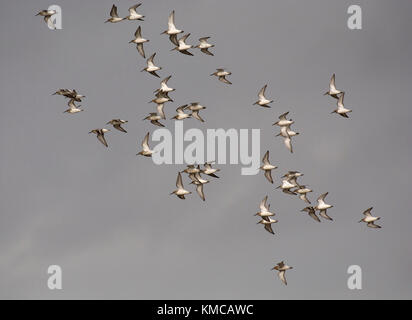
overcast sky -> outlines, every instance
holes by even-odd
[[[43,299],[121,299],[279,299],[326,298],[339,299],[412,298],[411,200],[412,180],[411,160],[412,110],[408,94],[411,88],[411,1],[355,1],[363,8],[363,30],[347,29],[347,9],[354,1],[320,0],[259,0],[145,1],[139,9],[146,17],[144,22],[129,21],[105,25],[113,1],[44,1],[1,1],[0,20],[0,92],[2,97],[0,123],[0,298]],[[271,162],[279,167],[274,173],[274,186],[267,182],[263,175],[241,176],[241,165],[220,165],[220,177],[205,186],[206,202],[193,193],[185,202],[169,194],[175,187],[176,175],[183,165],[156,166],[150,158],[136,157],[138,146],[146,133],[157,128],[142,120],[155,107],[148,103],[161,80],[140,71],[146,64],[130,41],[138,25],[149,42],[145,46],[147,56],[156,51],[156,64],[162,67],[160,77],[173,76],[169,84],[177,90],[171,95],[175,102],[165,105],[166,118],[171,118],[179,105],[198,100],[208,108],[202,112],[205,123],[190,119],[184,122],[185,128],[261,129],[261,156],[269,149]],[[335,206],[328,212],[335,220],[317,223],[301,212],[306,203],[275,189],[287,170],[299,170],[305,174],[300,181],[312,188],[311,200],[328,191],[327,202]],[[193,50],[195,57],[189,57],[170,50],[173,46],[162,32],[167,28],[167,17],[174,8],[177,27],[191,33],[190,43],[195,44],[200,37],[211,36],[214,58]],[[286,110],[295,122],[293,128],[301,134],[294,141],[295,154],[288,153],[272,124]],[[348,120],[331,113],[336,100],[323,96],[332,73],[336,73],[336,85],[346,92],[345,103],[353,111]],[[88,97],[81,102],[85,112],[73,115],[63,114],[67,101],[62,97],[49,95],[59,88],[75,88]],[[87,133],[114,118],[127,119],[127,135],[113,130],[107,134],[108,149]],[[275,236],[266,232],[253,215],[265,194],[279,222],[274,225]],[[36,13],[52,4],[62,6],[63,30],[51,31]],[[63,291],[47,289],[47,266],[59,264],[63,271]],[[347,289],[347,267],[358,264],[363,270],[363,290]],[[372,205],[383,229],[375,230],[358,223],[364,210]],[[295,268],[287,272],[288,286],[284,286],[270,268],[282,259]],[[253,106],[260,88],[268,83],[267,96],[275,100],[270,110]],[[209,76],[218,66],[231,70],[231,87]],[[115,1],[121,16],[125,16],[133,1]],[[173,131],[173,120],[164,122]],[[194,190],[185,177],[185,186]]]

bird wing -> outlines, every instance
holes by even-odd
[[[97,139],[104,145],[107,147],[108,147],[108,145],[105,139],[104,134],[105,133],[98,133],[97,135]]]
[[[117,18],[119,17],[117,11],[117,7],[114,5],[113,5],[110,12],[110,16],[114,18],[116,17]]]
[[[208,48],[202,48],[201,51],[202,52],[208,55],[213,56],[215,55],[209,51]]]
[[[171,75],[167,77],[161,81],[161,85],[167,85],[167,83],[172,76]]]
[[[183,110],[187,107],[187,103],[186,105],[183,105],[177,108],[176,111],[178,114],[185,114]]]
[[[267,180],[271,183],[273,183],[273,179],[271,174],[271,170],[265,170],[265,173],[264,174]]]
[[[130,14],[137,13],[136,10],[140,5],[141,7],[141,3],[140,3],[138,4],[137,4],[133,6],[131,6],[128,10]]]
[[[321,210],[319,214],[324,218],[328,220],[332,220],[330,221],[334,220],[329,216],[327,215],[326,210]]]
[[[204,121],[199,114],[199,111],[193,111],[192,113],[192,117],[202,122],[204,122]]]
[[[337,103],[337,106],[343,108],[344,106],[344,94],[346,93],[342,92],[339,96]]]
[[[190,33],[187,34],[181,37],[178,41],[179,44],[183,44],[184,46],[185,42],[190,35]]]
[[[287,283],[285,275],[285,270],[282,270],[278,272],[278,276],[282,282],[286,285],[287,285]]]
[[[174,45],[179,46],[178,40],[177,39],[177,35],[175,34],[171,34],[173,35],[169,35],[169,39]]]
[[[204,202],[205,200],[205,198],[203,190],[203,184],[199,183],[201,184],[197,184],[196,189],[197,192],[200,197]]]
[[[264,95],[265,93],[265,91],[267,87],[267,85],[266,85],[259,91],[258,96],[260,99],[266,99]]]
[[[288,112],[285,113],[279,116],[279,119],[282,120],[286,120],[286,116],[290,113]]]
[[[168,24],[169,30],[172,29],[176,28],[175,27],[174,17],[175,11],[173,10],[169,16],[168,20]]]
[[[272,234],[274,234],[271,224],[265,224],[264,227],[265,230]]]
[[[267,151],[266,152],[262,160],[262,161],[265,165],[270,164],[269,161],[269,150]]]
[[[262,200],[259,206],[260,210],[263,211],[268,210],[267,201],[268,196],[266,195]]]
[[[176,187],[179,189],[183,189],[183,186],[182,179],[180,171],[177,176]]]
[[[371,228],[380,228],[382,227],[373,223],[375,222],[371,222],[367,223],[367,226]]]
[[[52,17],[51,15],[48,15],[44,17],[44,21],[45,21],[49,28],[53,29],[57,29],[56,28],[53,22]]]
[[[199,38],[199,41],[202,43],[207,43],[207,40],[211,37],[207,36],[209,37],[205,37]]]
[[[166,119],[166,117],[163,108],[164,110],[164,105],[163,103],[161,104],[157,104],[156,110],[157,108],[157,113],[160,115],[162,119]]]
[[[136,38],[142,38],[141,33],[141,26],[139,26],[136,31],[134,35],[135,35]]]
[[[330,88],[331,92],[332,90],[336,90],[335,81],[335,74],[333,74],[330,81]]]
[[[140,54],[143,58],[145,58],[145,54],[144,50],[143,43],[138,43],[137,45],[137,49]]]
[[[285,146],[288,148],[291,153],[293,153],[293,149],[292,142],[291,138],[289,136],[285,138],[284,141]]]
[[[328,194],[328,192],[327,192],[323,194],[318,197],[317,201],[319,202],[320,201],[324,201],[325,198]]]
[[[308,213],[310,217],[314,219],[315,221],[320,222],[321,222],[321,221],[317,215],[316,214],[314,210],[310,210],[310,212]]]
[[[371,214],[371,209],[372,211],[373,207],[371,207],[369,208],[362,213],[366,216],[370,216],[368,217],[373,216]]]
[[[153,61],[156,54],[157,53],[153,53],[152,56],[151,56],[148,58],[147,63],[149,66],[154,66],[154,62]]]
[[[113,127],[118,130],[122,132],[127,133],[127,132],[122,126],[121,128],[121,124],[114,124]]]
[[[219,78],[218,79],[222,82],[228,84],[232,84],[230,81],[225,78],[225,76],[219,76]]]
[[[147,133],[141,145],[144,151],[146,151],[150,150],[148,143],[149,137],[149,133]]]

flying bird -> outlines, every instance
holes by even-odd
[[[312,190],[308,188],[304,185],[302,185],[298,187],[294,192],[298,194],[300,199],[310,204],[311,202],[309,201],[307,197],[307,193],[313,192],[312,191]]]
[[[150,103],[152,102],[158,104],[162,104],[169,101],[173,102],[173,100],[167,95],[169,94],[160,91],[158,92],[157,92],[154,99],[148,102]]]
[[[209,49],[215,46],[214,45],[207,42],[207,40],[211,37],[203,37],[199,39],[199,43],[200,42],[196,47],[197,49],[198,47],[201,51],[202,52],[208,55],[214,56],[214,54],[207,49]]]
[[[210,176],[215,178],[219,178],[215,173],[220,171],[220,169],[216,168],[212,168],[212,163],[214,162],[206,162],[204,165],[204,169],[202,170],[202,174],[203,173]]]
[[[191,114],[188,114],[184,112],[184,110],[187,105],[182,105],[176,109],[177,115],[170,119],[181,120],[191,117]]]
[[[374,208],[372,207],[369,208],[363,212],[363,214],[365,217],[358,222],[363,222],[367,223],[367,226],[371,228],[381,228],[381,226],[375,224],[376,221],[380,219],[380,217],[376,217],[372,216],[371,211]]]
[[[139,26],[136,31],[134,35],[135,35],[135,39],[132,40],[128,43],[132,43],[136,44],[136,47],[138,51],[143,58],[146,58],[143,45],[144,43],[149,42],[149,40],[142,37],[141,32],[141,27]]]
[[[113,3],[112,9],[111,7],[110,15],[111,17],[105,21],[105,23],[109,22],[114,23],[116,23],[124,20],[126,18],[120,18],[117,12],[117,8]]]
[[[288,270],[293,269],[293,267],[286,265],[283,260],[282,262],[278,263],[275,267],[272,268],[272,270],[277,270],[278,272],[278,276],[282,282],[286,285],[287,285],[286,277],[285,276],[285,272]]]
[[[77,106],[75,105],[74,100],[75,99],[70,99],[68,103],[69,109],[65,110],[64,113],[68,113],[72,114],[77,113],[83,111],[85,111],[79,107],[82,105]]]
[[[288,194],[295,195],[297,194],[293,191],[291,189],[296,187],[296,184],[291,182],[289,179],[283,179],[282,182],[282,184],[275,189],[282,189],[283,192]]]
[[[149,116],[146,117],[142,120],[149,120],[152,124],[160,127],[164,127],[164,125],[158,121],[162,119],[162,116],[157,114],[156,112],[152,112],[154,113],[150,113]]]
[[[178,45],[172,49],[171,50],[171,51],[176,50],[183,54],[193,56],[193,54],[187,50],[193,47],[193,46],[186,43],[187,38],[190,36],[190,33],[188,33],[180,38],[178,41]]]
[[[161,33],[164,34],[168,34],[169,36],[170,41],[175,45],[178,46],[179,44],[177,39],[177,35],[184,32],[183,31],[176,28],[174,18],[175,11],[173,10],[169,16],[168,21],[168,29],[165,31]]]
[[[193,176],[191,184],[195,184],[196,186],[196,191],[202,200],[205,201],[205,197],[203,189],[203,185],[210,182],[207,180],[202,178],[199,170],[199,172],[192,174]],[[198,168],[200,171],[199,165]]]
[[[285,126],[289,126],[293,124],[294,122],[293,120],[289,120],[286,118],[289,113],[290,112],[287,112],[279,116],[279,121],[278,121],[272,124],[275,125],[282,127]]]
[[[198,167],[193,166],[195,165],[187,165],[187,167],[182,171],[180,172],[184,173],[182,172],[189,174],[195,174],[200,172],[200,168]]]
[[[200,122],[204,122],[204,119],[199,115],[199,111],[194,111],[190,114],[191,116],[191,117],[200,121]]]
[[[97,139],[105,146],[108,147],[108,145],[104,136],[104,134],[111,130],[104,128],[100,129],[95,129],[90,131],[89,134],[92,133],[96,134]]]
[[[318,204],[313,208],[320,211],[319,215],[325,219],[332,221],[333,219],[329,216],[327,214],[327,209],[331,208],[334,206],[325,203],[325,198],[328,194],[328,192],[327,192],[323,194],[319,196],[319,197],[317,200]]]
[[[274,234],[273,230],[271,225],[274,223],[277,223],[278,221],[269,217],[265,217],[265,219],[262,218],[257,224],[262,224],[264,225],[264,229],[269,232],[269,233]]]
[[[160,70],[163,68],[155,66],[154,61],[153,61],[156,54],[155,52],[148,60],[147,58],[147,67],[141,70],[141,71],[145,71],[159,78],[161,77],[155,72]]]
[[[155,93],[160,92],[164,93],[168,93],[174,91],[175,91],[175,89],[168,86],[167,83],[170,79],[172,76],[170,75],[161,81],[160,88],[155,90]]]
[[[141,3],[132,6],[128,9],[129,13],[129,15],[123,19],[132,20],[136,20],[145,21],[142,19],[146,16],[140,15],[142,14],[137,13],[136,9],[141,6]]]
[[[128,132],[120,125],[127,123],[128,122],[127,120],[117,119],[113,119],[108,122],[105,124],[110,124],[116,129],[119,131],[126,133]]]
[[[143,141],[142,142],[141,147],[142,145],[142,151],[141,151],[136,155],[141,155],[147,157],[151,157],[154,152],[155,151],[151,150],[148,144],[149,137],[149,133],[147,133]]]
[[[267,87],[267,84],[259,91],[258,96],[258,101],[254,103],[254,105],[258,105],[262,107],[270,108],[270,106],[268,104],[273,102],[273,100],[268,100],[265,96],[265,91]]]
[[[185,199],[185,195],[190,194],[191,194],[191,192],[184,189],[182,181],[181,173],[179,172],[178,172],[176,184],[177,189],[170,194],[174,194],[181,199]]]
[[[157,104],[156,109],[157,113],[161,118],[162,119],[166,119],[166,116],[164,112],[164,105],[162,102],[161,104]]]
[[[232,73],[228,71],[226,71],[222,68],[218,68],[216,72],[212,73],[211,76],[215,76],[218,77],[218,80],[224,83],[229,84],[233,84],[228,80],[226,78],[226,76],[231,75]]]
[[[196,119],[202,122],[204,122],[204,119],[199,115],[199,111],[202,110],[206,109],[207,108],[203,106],[198,102],[194,102],[189,105],[185,107],[185,110],[187,110],[187,109],[192,111],[191,116]]]
[[[336,99],[340,98],[337,96],[343,92],[339,90],[338,90],[335,85],[335,74],[333,74],[330,81],[329,88],[329,90],[323,95],[329,95],[334,98]]]
[[[184,108],[187,109],[188,109],[192,111],[199,111],[207,108],[203,106],[198,102],[194,102]]]
[[[36,16],[40,16],[44,17],[44,20],[50,29],[56,29],[56,27],[53,22],[51,18],[53,15],[57,13],[57,11],[55,10],[42,10],[36,14]]]
[[[336,113],[345,118],[349,118],[347,114],[348,113],[352,112],[352,110],[348,109],[345,107],[344,106],[344,102],[343,104],[344,98],[344,92],[342,92],[339,96],[337,103],[337,109],[336,109],[331,113]]]
[[[280,126],[280,132],[275,136],[282,136],[284,138],[291,138],[295,136],[299,135],[299,132],[296,132],[290,129],[290,125]]]
[[[307,212],[309,216],[315,220],[315,221],[320,222],[321,222],[321,221],[317,215],[316,214],[315,208],[311,206],[310,206],[308,207],[307,207],[301,210],[301,212]]]
[[[268,221],[268,217],[274,216],[276,214],[269,211],[270,205],[268,207],[267,202],[267,200],[268,196],[265,196],[259,205],[260,211],[255,214],[255,216],[259,216],[263,219]]]
[[[263,165],[259,168],[264,171],[264,174],[266,178],[269,182],[273,184],[273,181],[271,173],[272,170],[277,168],[278,167],[271,164],[270,165],[269,158],[269,151],[267,151],[262,159]]]

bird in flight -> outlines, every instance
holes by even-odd
[[[191,194],[191,192],[184,189],[182,181],[181,173],[179,171],[178,173],[176,183],[176,185],[177,189],[170,194],[174,194],[181,199],[185,199],[185,195]]]
[[[315,207],[308,206],[310,207],[307,207],[301,210],[301,212],[307,212],[309,216],[315,220],[315,221],[320,222],[321,222],[321,221],[317,215],[316,216],[316,212],[314,208]]]
[[[168,21],[168,29],[160,34],[168,34],[170,40],[174,45],[179,46],[178,40],[177,39],[177,35],[184,32],[183,31],[176,28],[174,19],[175,11],[173,10],[169,16]]]
[[[141,147],[142,145],[142,151],[141,151],[136,155],[141,155],[147,157],[151,157],[154,152],[155,151],[151,150],[148,144],[149,137],[149,133],[147,133],[143,141],[142,142]]]
[[[293,267],[289,266],[284,263],[284,261],[279,262],[276,266],[271,269],[273,270],[277,270],[278,272],[278,276],[282,282],[286,285],[287,285],[286,277],[285,276],[285,272],[288,270],[293,269]]]
[[[266,152],[262,160],[263,164],[260,168],[260,169],[264,171],[264,174],[266,178],[269,182],[273,184],[273,179],[271,173],[272,170],[277,168],[278,167],[271,164],[270,165],[269,158],[269,151],[266,151]]]
[[[105,133],[110,131],[109,129],[103,128],[101,129],[94,129],[89,132],[89,134],[91,133],[96,134],[97,139],[105,146],[108,147],[108,145],[105,138]]]
[[[196,46],[195,47],[200,49],[201,51],[202,52],[208,55],[213,56],[215,55],[213,53],[208,50],[213,47],[214,47],[214,45],[207,42],[207,40],[211,37],[203,37],[199,39],[199,44]]]
[[[323,95],[328,95],[336,99],[340,98],[339,97],[338,95],[342,93],[342,91],[338,90],[335,85],[335,74],[333,74],[330,81],[329,88],[329,90]]]
[[[345,93],[343,92],[339,95],[337,103],[337,109],[336,109],[331,113],[336,113],[345,118],[349,118],[347,114],[348,113],[352,112],[352,110],[351,109],[347,109],[344,105],[343,100],[344,102],[344,97]]]
[[[126,18],[120,18],[117,11],[117,7],[113,4],[112,9],[111,7],[110,15],[111,17],[105,21],[105,23],[109,22],[112,23],[116,23],[124,20]]]
[[[216,72],[212,73],[211,76],[215,76],[218,77],[218,80],[224,83],[229,84],[233,84],[228,80],[226,78],[226,76],[231,75],[232,73],[228,71],[226,71],[222,68],[218,68]]]
[[[83,111],[85,111],[79,107],[82,105],[76,106],[74,100],[75,99],[70,99],[68,103],[69,109],[65,110],[64,113],[68,113],[72,114],[77,113]]]
[[[273,102],[273,100],[270,100],[265,97],[265,91],[267,87],[267,84],[259,91],[258,96],[258,101],[254,103],[254,105],[258,105],[262,107],[270,108],[269,104]]]
[[[134,35],[135,35],[135,39],[132,40],[128,43],[132,43],[136,44],[136,47],[138,51],[143,58],[146,58],[143,45],[144,43],[149,42],[149,40],[142,37],[141,32],[141,27],[139,26],[136,31]]]
[[[365,217],[358,222],[365,222],[369,228],[380,228],[382,227],[374,223],[380,219],[380,217],[376,217],[372,216],[371,212],[373,208],[374,207],[371,207],[369,208],[363,212],[363,214]]]
[[[159,78],[161,77],[155,72],[160,70],[163,68],[155,66],[154,62],[154,58],[156,54],[157,53],[153,53],[147,60],[147,67],[141,70],[141,71],[145,71]]]
[[[55,10],[42,10],[36,14],[36,16],[40,16],[44,17],[44,20],[50,29],[56,29],[56,27],[53,22],[51,18],[51,17],[57,13],[57,11]]]
[[[332,221],[333,219],[329,216],[327,214],[327,209],[331,208],[334,206],[325,203],[325,198],[328,194],[328,192],[327,192],[323,194],[319,196],[319,197],[317,200],[318,204],[314,207],[314,209],[319,210],[319,215],[325,219]]]
[[[193,46],[186,43],[187,38],[190,36],[190,33],[188,33],[180,38],[178,41],[178,45],[172,49],[171,50],[171,51],[175,50],[180,52],[181,53],[186,55],[193,56],[193,54],[187,50],[193,47]]]
[[[132,20],[137,20],[144,21],[143,18],[146,17],[142,15],[138,13],[137,13],[136,9],[141,6],[141,3],[132,6],[128,9],[129,13],[130,14],[123,19]]]
[[[120,125],[127,123],[128,122],[127,120],[117,119],[113,119],[106,123],[111,125],[116,129],[119,131],[126,133],[128,132]]]

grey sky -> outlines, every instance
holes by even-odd
[[[135,157],[138,145],[148,131],[156,129],[141,119],[155,107],[147,103],[160,80],[140,71],[146,63],[130,42],[139,23],[127,21],[116,24],[104,24],[113,1],[1,1],[0,20],[0,91],[2,98],[0,133],[0,298],[48,299],[73,298],[180,299],[188,298],[241,299],[334,298],[351,299],[412,298],[412,250],[410,246],[412,171],[410,166],[412,109],[407,95],[411,86],[411,1],[355,1],[363,8],[363,30],[351,31],[346,27],[347,9],[354,2],[337,0],[287,1],[259,0],[145,1],[139,10],[147,17],[141,24],[143,36],[151,40],[145,47],[146,55],[157,52],[156,63],[162,67],[161,78],[173,74],[169,84],[177,90],[171,95],[175,102],[165,106],[167,118],[173,117],[176,106],[198,100],[208,108],[202,112],[206,124],[188,119],[184,128],[261,128],[261,154],[270,149],[271,162],[280,167],[274,172],[275,184],[271,186],[262,175],[240,176],[240,166],[221,166],[221,177],[205,186],[206,202],[202,202],[195,193],[184,202],[169,194],[175,187],[176,172],[183,166],[156,166],[150,159]],[[335,206],[329,213],[336,221],[317,223],[299,211],[306,205],[302,201],[276,190],[281,175],[288,170],[301,170],[305,175],[301,181],[313,188],[311,200],[329,190],[328,202]],[[174,8],[177,26],[192,34],[189,43],[195,43],[201,36],[212,36],[214,58],[195,51],[194,58],[168,51],[173,47],[166,36],[159,34],[167,28],[167,16]],[[294,141],[295,153],[290,155],[271,125],[280,114],[287,111],[295,121],[294,129],[302,133]],[[323,96],[332,73],[336,73],[336,85],[346,91],[345,102],[354,111],[347,120],[331,114],[335,100]],[[57,88],[75,88],[88,97],[82,102],[85,112],[71,116],[63,113],[67,100],[51,95]],[[128,119],[128,134],[112,131],[106,136],[110,147],[106,150],[88,131],[102,126],[112,118]],[[275,237],[264,231],[253,215],[265,194],[276,214]],[[61,5],[63,12],[63,30],[51,31],[36,13],[52,4]],[[46,287],[47,266],[59,264],[63,270],[63,291],[51,291]],[[351,291],[346,287],[348,265],[359,264],[363,271],[363,290]],[[381,217],[381,230],[373,230],[358,222],[364,209],[374,205],[374,214]],[[282,259],[295,268],[287,273],[288,287],[283,286],[270,268]],[[258,90],[268,82],[267,95],[275,99],[270,110],[253,107]],[[218,66],[232,70],[231,87],[209,76]],[[115,1],[121,16],[125,16],[133,1]],[[173,122],[167,119],[166,126],[173,128]]]

